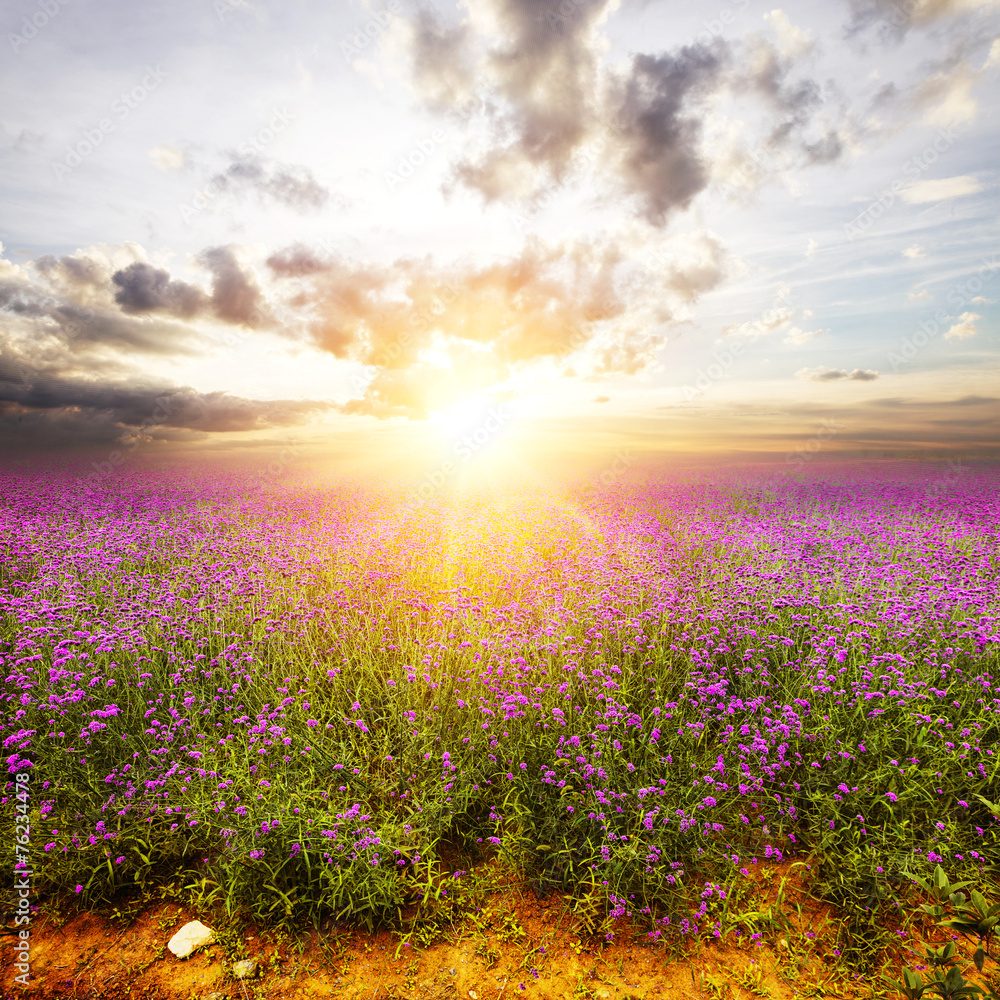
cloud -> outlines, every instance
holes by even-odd
[[[223,392],[201,393],[187,387],[178,387],[167,384],[118,383],[46,376],[29,370],[26,377],[16,379],[0,371],[0,402],[28,409],[74,409],[111,412],[115,422],[125,428],[142,426],[162,426],[203,431],[244,431],[301,422],[305,415],[320,409],[328,409],[333,404],[290,400],[252,401]]]
[[[228,167],[209,181],[209,189],[216,191],[226,191],[237,194],[250,193],[263,203],[274,202],[302,213],[323,209],[330,200],[330,191],[321,185],[307,168],[274,163],[255,156],[240,155],[234,158]]]
[[[490,145],[480,154],[463,156],[455,166],[455,180],[480,192],[488,202],[507,196],[523,197],[547,183],[563,181],[575,153],[594,125],[598,96],[599,68],[597,28],[614,5],[612,0],[578,0],[565,15],[555,6],[546,9],[532,0],[487,0],[470,8],[470,18],[462,27],[426,29],[427,21],[413,35],[413,63],[419,87],[432,93],[432,102],[440,108],[446,98],[454,105],[467,97],[472,70],[448,68],[431,69],[431,60],[446,39],[452,43],[447,62],[474,68],[475,77],[484,94],[491,135]]]
[[[850,0],[852,18],[845,32],[849,37],[872,29],[872,33],[882,42],[898,42],[914,27],[924,27],[936,21],[960,15],[987,7],[998,6],[996,0],[908,0],[904,3],[894,0]]]
[[[14,350],[11,345],[21,343],[38,358],[83,358],[100,354],[106,357],[108,352],[164,355],[192,353],[195,334],[189,327],[160,318],[142,318],[123,314],[115,300],[112,279],[116,264],[142,255],[141,249],[132,243],[119,248],[95,247],[59,257],[44,255],[33,262],[28,270],[18,268],[13,275],[0,269],[0,316],[4,321],[0,329],[7,350]]]
[[[267,258],[284,330],[338,357],[373,368],[356,386],[359,395],[347,412],[420,418],[471,391],[486,391],[537,365],[563,366],[571,356],[577,374],[637,372],[651,363],[665,342],[667,326],[704,292],[720,283],[725,272],[725,248],[713,234],[702,232],[659,241],[646,266],[637,268],[634,260],[642,254],[642,239],[606,236],[549,243],[530,236],[518,253],[486,264],[434,262],[431,258],[402,258],[390,264],[371,264],[292,245]]]
[[[127,314],[164,313],[188,320],[202,317],[251,328],[268,326],[273,320],[262,289],[251,269],[242,265],[233,245],[205,248],[195,258],[211,275],[212,285],[210,293],[190,283],[171,279],[169,272],[143,261],[137,261],[113,273],[109,281],[114,287],[114,302]]]
[[[902,255],[908,259],[915,260],[926,256],[926,251],[924,247],[918,244],[914,244],[902,251]]]
[[[802,380],[819,382],[842,381],[874,381],[880,376],[877,370],[855,368],[850,371],[843,369],[833,369],[823,366],[812,368],[805,367],[795,372],[795,377]]]
[[[943,201],[974,194],[983,190],[983,185],[972,175],[965,175],[956,177],[919,180],[914,181],[902,188],[902,199],[909,204],[920,204]]]
[[[779,51],[783,57],[792,59],[797,58],[811,49],[814,43],[812,33],[807,30],[799,28],[793,25],[785,12],[779,8],[763,14],[764,20],[768,22],[774,30],[777,37]]]
[[[242,267],[232,246],[218,246],[201,251],[197,257],[198,261],[212,273],[213,284],[210,302],[216,317],[224,322],[254,328],[265,326],[271,322],[270,312],[265,302],[263,292],[251,271]]]
[[[200,289],[181,281],[172,281],[168,271],[157,268],[145,262],[137,261],[114,273],[111,279],[118,289],[114,298],[124,313],[133,314],[161,311],[183,318],[191,318],[203,308],[206,297]]]
[[[819,246],[819,244],[814,238],[810,238],[807,243],[805,254],[806,258],[812,258]]]
[[[672,211],[686,208],[697,194],[707,186],[709,175],[699,148],[701,121],[696,112],[697,102],[715,89],[729,56],[728,50],[719,42],[714,46],[692,46],[682,49],[675,55],[635,55],[629,75],[617,84],[614,119],[618,141],[617,172],[626,190],[639,198],[645,218],[653,224],[661,225]]]
[[[761,338],[790,326],[795,310],[787,304],[790,292],[789,287],[783,287],[778,290],[773,306],[758,318],[728,325],[722,329],[722,335],[753,339]],[[812,316],[812,312],[807,310],[803,314],[807,319]]]
[[[148,358],[198,355],[208,343],[193,324],[202,319],[255,329],[272,326],[275,321],[261,285],[249,265],[242,264],[236,247],[210,247],[196,258],[210,275],[210,290],[172,278],[166,269],[151,264],[138,244],[124,244],[118,247],[99,245],[62,256],[44,255],[22,268],[0,259],[0,352],[8,369],[32,372],[33,385],[44,379],[69,379],[96,384],[133,377],[143,355]]]
[[[63,258],[41,258],[34,263],[35,278],[2,268],[0,274],[0,440],[7,451],[33,447],[109,444],[136,432],[159,439],[173,435],[252,430],[298,423],[331,404],[297,400],[255,401],[220,392],[204,393],[149,378],[135,369],[137,355],[168,357],[196,352],[199,338],[190,327],[145,313],[196,315],[200,309],[240,311],[239,279],[226,271],[233,263],[231,251],[217,247],[206,262],[215,269],[218,299],[182,282],[170,282],[168,272],[137,260],[110,274],[113,265],[102,251],[82,252]]]
[[[292,247],[272,255],[267,262],[275,276],[296,282],[288,301],[298,308],[307,334],[321,349],[385,369],[411,366],[436,337],[486,349],[504,366],[547,356],[561,357],[584,345],[588,326],[620,315],[626,307],[615,288],[614,271],[623,260],[623,252],[613,244],[595,245],[586,242],[549,246],[530,238],[517,256],[482,266],[436,266],[428,259],[402,259],[387,267],[354,263],[339,257],[319,258],[303,247]],[[700,277],[678,270],[664,279],[674,285],[675,296],[685,296]]]
[[[251,400],[221,392],[201,394],[187,387],[52,384],[22,392],[5,384],[0,366],[0,451],[8,453],[42,448],[119,447],[127,453],[143,442],[167,442],[202,438],[211,433],[247,432],[299,425],[333,406],[327,402],[288,400]]]
[[[975,336],[978,331],[975,323],[982,318],[979,314],[967,311],[963,313],[958,317],[958,321],[951,326],[945,334],[945,339],[966,339]]]
[[[931,301],[932,297],[931,293],[925,289],[918,291],[910,291],[908,294],[908,301],[911,302]]]
[[[710,109],[723,100],[754,101],[765,108],[766,131],[762,139],[772,160],[784,155],[803,164],[831,162],[843,153],[842,129],[824,123],[834,112],[816,81],[792,78],[795,61],[808,51],[812,41],[778,9],[767,16],[774,40],[758,35],[734,44],[720,38],[656,54],[635,53],[624,67],[602,65],[603,40],[598,31],[615,4],[609,0],[573,0],[572,4],[540,6],[533,0],[486,0],[469,8],[465,20],[447,23],[426,9],[417,13],[404,33],[415,90],[432,110],[470,120],[469,108],[477,109],[475,137],[457,156],[450,181],[478,192],[486,202],[527,199],[562,186],[574,171],[586,169],[602,184],[632,199],[637,215],[661,227],[673,213],[685,210],[712,179],[733,171],[747,154],[743,145],[731,151],[710,149],[702,129]],[[733,161],[719,170],[715,158]]]
[[[475,89],[475,73],[470,54],[471,29],[468,23],[449,26],[442,23],[431,9],[422,6],[409,24],[409,36],[406,41],[409,49],[413,82],[416,90],[432,108],[445,109],[459,106],[470,99]]]
[[[183,151],[167,144],[163,144],[150,150],[150,160],[159,171],[170,172],[182,170],[185,165],[185,155]]]
[[[797,326],[793,326],[788,331],[784,339],[784,343],[797,346],[804,344],[823,334],[829,333],[829,329],[820,329],[809,331],[805,331]]]

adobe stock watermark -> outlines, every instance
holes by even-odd
[[[926,498],[939,498],[953,488],[967,474],[971,471],[970,467],[962,464],[961,460],[948,460],[946,467],[941,476],[932,483],[927,486],[924,494]]]
[[[745,346],[742,341],[736,340],[731,347],[721,349],[717,346],[713,348],[712,354],[713,360],[708,364],[698,370],[694,382],[684,385],[681,390],[686,403],[701,395],[714,384],[721,380],[732,367],[745,350]]]
[[[224,21],[228,15],[238,11],[246,11],[250,9],[249,4],[244,0],[214,0],[213,7],[220,21]]]
[[[167,74],[158,66],[152,67],[147,65],[141,81],[112,101],[109,108],[110,116],[101,117],[93,126],[81,129],[82,138],[65,147],[65,156],[60,160],[50,162],[57,181],[62,180],[91,156],[102,144],[105,138],[116,130],[117,125],[126,120],[160,85]]]
[[[820,421],[819,428],[804,444],[788,452],[784,460],[786,465],[794,466],[795,471],[800,471],[805,464],[813,460],[827,442],[843,429],[844,423],[834,418],[825,418]],[[788,477],[789,473],[783,471],[777,475],[783,479]]]
[[[386,31],[393,20],[403,8],[400,0],[389,0],[386,7],[375,12],[368,21],[361,25],[340,42],[340,50],[344,59],[349,62],[361,55],[364,51]]]
[[[887,361],[895,374],[912,362],[922,350],[950,328],[953,317],[943,308],[938,308],[930,319],[921,322],[917,331],[901,340],[887,355]],[[1000,258],[996,254],[992,258],[984,259],[974,275],[965,281],[952,287],[947,294],[946,301],[956,312],[960,312],[984,289],[985,285],[993,280],[1000,269]]]
[[[18,382],[24,387],[30,389],[39,373],[37,369],[29,368],[19,355],[5,359],[0,355],[0,360],[4,363],[7,371],[15,375]],[[61,325],[60,332],[67,343],[71,342],[81,333],[85,326],[94,320],[97,314],[92,310],[88,308],[81,310],[72,320]],[[43,304],[43,308],[53,310],[57,307],[54,300],[48,299]],[[13,384],[13,379],[5,378],[9,383]]]
[[[902,197],[906,185],[918,179],[925,170],[932,165],[956,142],[959,136],[970,127],[956,123],[946,128],[937,128],[935,139],[922,150],[911,157],[902,165],[899,176],[883,191],[877,194],[871,202],[849,222],[844,224],[844,232],[850,242],[855,240],[869,229],[891,209],[898,199]]]
[[[514,226],[518,231],[523,233],[526,228],[537,219],[544,209],[558,196],[563,186],[561,182],[551,181],[527,199],[508,210],[509,215]]]
[[[635,453],[631,448],[626,447],[616,451],[607,466],[578,491],[577,496],[583,501],[592,501],[597,498],[601,489],[606,489],[621,481],[635,464]]]
[[[271,459],[255,470],[253,481],[258,489],[264,489],[275,485],[286,476],[302,457],[303,453],[298,446],[299,442],[294,437],[290,437],[283,442],[275,458]]]
[[[442,488],[499,435],[514,417],[513,409],[508,402],[499,402],[489,407],[472,428],[463,429],[452,445],[453,458],[447,458],[435,469],[422,475],[416,488],[411,492],[404,505],[404,512],[413,513],[435,493]]]
[[[429,160],[440,147],[455,139],[455,130],[467,122],[484,107],[484,101],[477,95],[473,95],[457,106],[448,110],[444,116],[447,128],[436,128],[413,144],[409,150],[398,159],[394,170],[384,171],[384,179],[390,191],[415,175],[418,170]]]
[[[71,0],[39,0],[33,13],[24,17],[19,27],[19,32],[8,32],[8,41],[15,55],[28,45],[59,13],[62,7],[66,6]]]
[[[14,923],[18,929],[14,942],[14,967],[18,973],[14,978],[18,984],[25,987],[29,986],[30,964],[31,892],[30,841],[31,830],[30,819],[31,799],[29,786],[30,774],[26,771],[15,774],[15,810],[16,814],[14,852],[15,863],[13,871],[14,879],[15,916]]]
[[[282,107],[272,109],[272,114],[267,123],[256,132],[242,140],[236,147],[236,151],[246,159],[262,154],[295,119],[295,114]],[[220,173],[212,178],[206,186],[196,193],[190,202],[182,202],[177,206],[183,222],[190,226],[195,218],[205,211],[209,206],[226,188],[229,182],[225,173]]]
[[[836,436],[845,426],[842,421],[832,418],[825,418],[820,421],[818,429],[800,446],[787,452],[784,457],[784,463],[789,469],[779,469],[755,484],[764,488],[785,483],[796,475],[822,451],[826,443]]]
[[[913,13],[920,4],[921,0],[903,0],[892,5],[892,11],[889,16],[881,19],[875,29],[880,41],[884,41],[893,29],[898,30],[906,24]]]
[[[446,140],[446,134],[442,128],[435,128],[430,134],[417,141],[408,152],[402,155],[396,164],[395,171],[385,171],[384,178],[390,192],[412,177],[428,160],[434,153]]]
[[[202,397],[193,398],[182,393],[160,395],[155,401],[155,408],[139,425],[129,428],[118,440],[122,447],[110,451],[103,462],[90,462],[93,471],[87,475],[76,479],[74,485],[82,491],[93,493],[97,488],[108,485],[122,467],[132,459],[141,447],[152,440],[151,431],[165,424],[183,404],[190,421],[192,413],[204,415],[206,407]]]

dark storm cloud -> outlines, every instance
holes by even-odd
[[[135,262],[112,274],[112,281],[118,288],[114,299],[124,313],[135,314],[156,311],[163,311],[185,319],[193,317],[204,307],[205,295],[200,289],[184,282],[171,280],[169,272],[144,262]]]
[[[697,101],[715,89],[730,58],[729,50],[721,41],[712,46],[689,46],[674,54],[658,56],[635,55],[628,77],[619,83],[615,100],[614,119],[621,142],[618,172],[627,191],[640,197],[645,217],[653,224],[662,225],[670,212],[688,207],[692,200],[708,184],[708,174],[700,152],[701,123],[695,112]]]
[[[270,320],[270,314],[261,288],[252,272],[242,267],[232,247],[220,246],[203,250],[196,259],[212,273],[213,283],[210,302],[215,316],[224,322],[254,328],[266,325]]]
[[[187,320],[201,317],[218,320],[229,324],[257,328],[267,325],[272,320],[263,291],[253,271],[241,264],[232,245],[207,248],[199,253],[196,259],[211,275],[212,285],[210,294],[187,282],[171,279],[168,271],[140,261],[117,271],[110,278],[115,289],[114,300],[124,313],[134,315],[155,312],[163,312]]]
[[[308,168],[265,161],[258,157],[240,155],[234,159],[226,169],[211,179],[208,186],[215,191],[228,191],[236,194],[251,193],[263,202],[275,202],[299,212],[307,212],[324,208],[330,200],[330,192],[318,182]]]
[[[223,392],[202,393],[190,388],[136,381],[86,380],[40,370],[8,359],[6,350],[0,358],[0,425],[11,433],[6,447],[15,450],[31,442],[48,444],[109,443],[138,433],[155,437],[171,437],[163,429],[204,434],[215,432],[244,432],[303,423],[313,414],[330,408],[330,403],[293,400],[250,400]]]

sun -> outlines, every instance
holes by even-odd
[[[430,411],[429,416],[431,424],[437,428],[442,435],[450,439],[457,439],[475,430],[489,416],[490,402],[484,397],[479,395],[466,397]]]

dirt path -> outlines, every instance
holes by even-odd
[[[251,931],[238,936],[208,916],[168,903],[149,907],[126,926],[89,913],[80,913],[60,926],[51,919],[39,918],[33,928],[30,986],[15,985],[11,948],[5,949],[0,964],[0,997],[73,998],[77,1000],[292,1000],[333,997],[349,1000],[492,1000],[584,998],[591,1000],[660,1000],[667,997],[750,998],[836,997],[869,994],[833,983],[833,971],[811,926],[794,926],[765,945],[747,941],[742,945],[699,943],[681,957],[667,955],[641,938],[596,942],[579,936],[572,916],[561,903],[520,893],[518,902],[503,897],[487,902],[480,919],[446,930],[444,938],[423,949],[408,947],[391,933],[316,932],[294,939]],[[184,960],[176,959],[165,946],[179,926],[198,918],[219,932],[220,941]],[[242,982],[231,975],[236,957],[257,960],[256,975]]]

